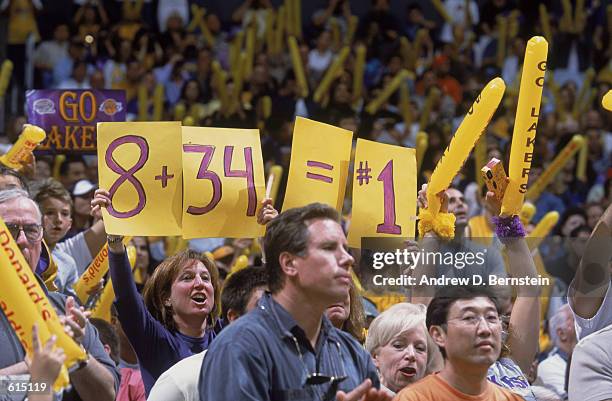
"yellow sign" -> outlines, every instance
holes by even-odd
[[[356,148],[353,184],[352,215],[348,238],[349,246],[360,249],[362,237],[415,237],[417,178],[416,153],[415,149],[379,143],[358,138]]]
[[[296,118],[292,144],[292,152],[285,197],[282,210],[303,206],[315,202],[325,203],[340,211],[343,203],[351,151],[353,133],[351,131],[299,117]]]
[[[97,132],[100,187],[108,190],[111,194],[112,206],[102,211],[107,233],[119,235],[179,235],[181,231],[181,202],[182,198],[181,185],[182,180],[181,157],[181,122],[108,122],[98,123]]]
[[[218,237],[258,237],[263,235],[265,228],[256,222],[256,212],[259,202],[265,196],[265,182],[259,134],[257,129],[238,129],[195,127],[182,127],[183,170],[184,192],[182,223],[182,233],[184,238]]]

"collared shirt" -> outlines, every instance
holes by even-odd
[[[327,318],[323,317],[321,330],[314,350],[304,332],[289,313],[267,293],[260,300],[256,309],[225,328],[212,343],[203,361],[199,385],[200,400],[233,401],[263,401],[335,400],[336,390],[351,391],[369,377],[377,389],[380,385],[376,369],[370,356],[360,344],[348,334],[333,327]],[[306,384],[307,376],[315,372],[327,376],[347,376],[345,380],[332,386],[328,383],[315,385]]]

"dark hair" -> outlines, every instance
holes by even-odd
[[[245,314],[247,305],[254,291],[259,288],[267,286],[268,275],[266,269],[262,267],[247,267],[232,274],[225,280],[221,294],[221,304],[222,316],[227,320],[227,314],[230,309],[234,310],[237,314],[241,316]]]
[[[64,176],[68,173],[69,165],[73,163],[82,163],[86,168],[87,166],[82,156],[74,155],[67,155],[65,160],[64,161],[60,166],[59,171],[60,176]]]
[[[577,238],[580,233],[584,232],[590,235],[592,231],[591,228],[584,224],[581,225],[575,228],[570,232],[569,237],[572,238]]]
[[[442,326],[447,323],[448,313],[454,303],[459,300],[470,300],[479,297],[485,297],[490,299],[499,314],[501,313],[500,303],[497,296],[491,288],[487,286],[444,286],[437,290],[434,297],[428,305],[426,315],[426,324],[428,331],[433,325]],[[443,357],[446,358],[444,347],[439,347]]]
[[[17,178],[24,191],[29,192],[27,183],[25,178],[17,171],[6,166],[0,164],[0,176],[13,176]]]
[[[106,321],[102,319],[98,318],[90,318],[90,323],[95,326],[98,331],[100,342],[104,345],[108,345],[110,349],[110,358],[118,365],[120,361],[120,344],[118,335],[113,325]]]
[[[48,199],[56,199],[60,200],[66,204],[70,206],[72,215],[72,211],[73,201],[71,195],[60,182],[52,178],[47,178],[49,179],[44,180],[38,188],[38,191],[33,199],[42,207],[42,202]]]
[[[274,294],[281,290],[284,284],[284,276],[279,261],[281,253],[286,252],[300,256],[304,256],[307,250],[309,238],[308,230],[308,226],[311,220],[318,219],[329,219],[339,222],[339,217],[338,212],[330,206],[319,203],[313,203],[303,207],[290,209],[282,213],[268,224],[264,240],[264,247],[266,258],[266,266],[268,273],[268,286],[270,291]]]
[[[585,209],[578,207],[572,207],[565,210],[561,216],[558,223],[556,227],[556,235],[562,235],[562,231],[563,227],[567,221],[571,216],[578,215],[583,217],[585,222],[588,221],[588,217],[586,213]]]
[[[210,327],[214,325],[219,315],[219,303],[220,295],[219,274],[215,264],[206,255],[190,250],[185,250],[167,258],[155,269],[152,275],[146,282],[143,292],[143,297],[147,308],[153,317],[159,321],[163,326],[172,331],[178,331],[174,320],[172,308],[165,306],[164,302],[170,297],[171,289],[173,283],[186,266],[191,266],[190,261],[201,261],[209,272],[214,290],[214,305],[208,317]]]

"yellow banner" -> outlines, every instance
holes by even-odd
[[[182,224],[183,238],[221,237],[246,237],[255,238],[263,235],[265,228],[256,222],[256,210],[265,193],[265,182],[259,134],[258,130],[197,127],[182,127],[182,152],[184,192]]]
[[[8,230],[3,220],[0,217],[0,264],[4,269],[0,283],[0,306],[24,348],[29,355],[33,353],[32,340],[32,328],[35,322],[39,324],[39,338],[42,345],[53,335],[57,336],[56,346],[62,348],[67,356],[63,367],[68,368],[86,359],[87,356],[83,348],[64,332],[64,328],[52,304],[47,297]],[[58,378],[53,387],[57,390],[66,387],[69,383],[66,370]]]
[[[352,132],[347,130],[304,118],[296,118],[292,144],[292,151],[285,196],[283,206],[283,210],[307,205],[314,202],[326,203],[340,212],[344,198],[352,143]]]
[[[97,130],[98,168],[101,188],[107,189],[111,194],[112,206],[102,210],[107,233],[123,235],[180,235],[182,186],[181,157],[181,122],[111,122],[98,123]]]
[[[362,139],[358,139],[355,153],[351,223],[348,235],[348,242],[350,247],[361,248],[361,237],[370,237],[415,238],[417,178],[416,155],[415,149],[379,143]]]
[[[509,167],[509,183],[503,199],[501,213],[507,215],[519,215],[527,189],[528,178],[533,156],[535,139],[545,75],[548,44],[543,37],[536,36],[529,40],[526,47],[516,115],[513,133]]]
[[[87,301],[92,290],[109,270],[108,253],[108,246],[106,243],[77,281],[73,286],[75,292],[80,301],[80,303],[84,305]],[[131,235],[123,238],[123,244],[126,245],[131,241]]]

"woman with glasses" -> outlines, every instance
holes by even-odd
[[[426,306],[418,304],[400,303],[392,306],[381,314],[371,323],[366,340],[366,348],[370,353],[378,370],[382,386],[390,393],[394,395],[404,388],[414,383],[435,370],[438,351],[428,334],[425,324],[425,316]]]
[[[147,396],[159,376],[178,361],[207,349],[218,330],[218,324],[220,293],[219,276],[215,264],[204,255],[188,250],[169,257],[158,266],[146,283],[141,297],[138,292],[127,257],[121,236],[108,235],[110,273],[115,294],[119,320],[137,355]],[[110,196],[106,190],[98,189],[92,203],[94,210],[111,205]]]

